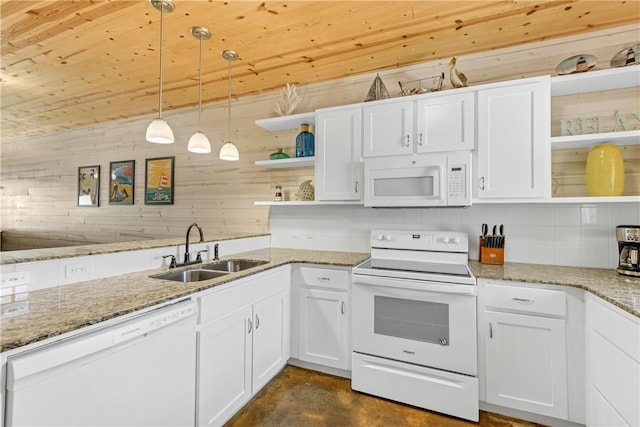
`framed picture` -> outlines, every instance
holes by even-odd
[[[94,166],[84,166],[78,168],[78,181],[77,206],[88,207],[99,207],[100,169],[99,165]]]
[[[135,167],[135,160],[129,160],[127,161],[111,162],[109,172],[109,204],[122,205],[134,205],[134,199]]]
[[[174,204],[174,156],[170,157],[154,158],[146,159],[145,186],[145,204],[150,205]]]

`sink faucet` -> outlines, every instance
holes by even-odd
[[[184,257],[184,264],[186,264],[190,262],[189,244],[189,237],[191,229],[195,226],[198,229],[200,238],[200,242],[204,242],[203,232],[200,226],[196,223],[192,223],[188,228],[186,234],[185,252]]]

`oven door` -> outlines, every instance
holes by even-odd
[[[353,274],[352,322],[353,350],[356,352],[474,376],[477,376],[476,286],[451,284]]]

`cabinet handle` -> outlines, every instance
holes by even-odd
[[[408,133],[406,136],[406,143],[404,144],[406,147],[410,147],[410,136]]]
[[[491,338],[493,337],[492,327],[492,323],[490,321],[489,326],[490,339]]]
[[[513,300],[519,303],[527,304],[531,304],[535,302],[535,300],[520,298],[513,298]]]
[[[253,327],[251,319],[249,317],[248,322],[248,333],[249,335],[252,331],[252,327]]]
[[[355,193],[358,193],[358,181],[355,181]]]
[[[341,314],[344,315],[345,313],[345,303],[343,300],[341,303]]]
[[[479,180],[479,186],[481,190],[485,190],[485,177],[480,177]]]
[[[419,140],[418,145],[421,146],[423,145],[423,133],[419,133]]]
[[[322,282],[329,282],[331,279],[328,277],[322,277],[318,276],[317,279],[318,280]]]
[[[260,319],[259,321],[259,317],[256,313],[255,326],[256,332],[259,327]]]

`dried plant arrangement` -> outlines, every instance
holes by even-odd
[[[276,103],[275,110],[278,115],[283,116],[288,115],[293,113],[298,105],[301,99],[297,93],[295,85],[289,84],[287,83],[286,87],[280,94],[280,101]]]

